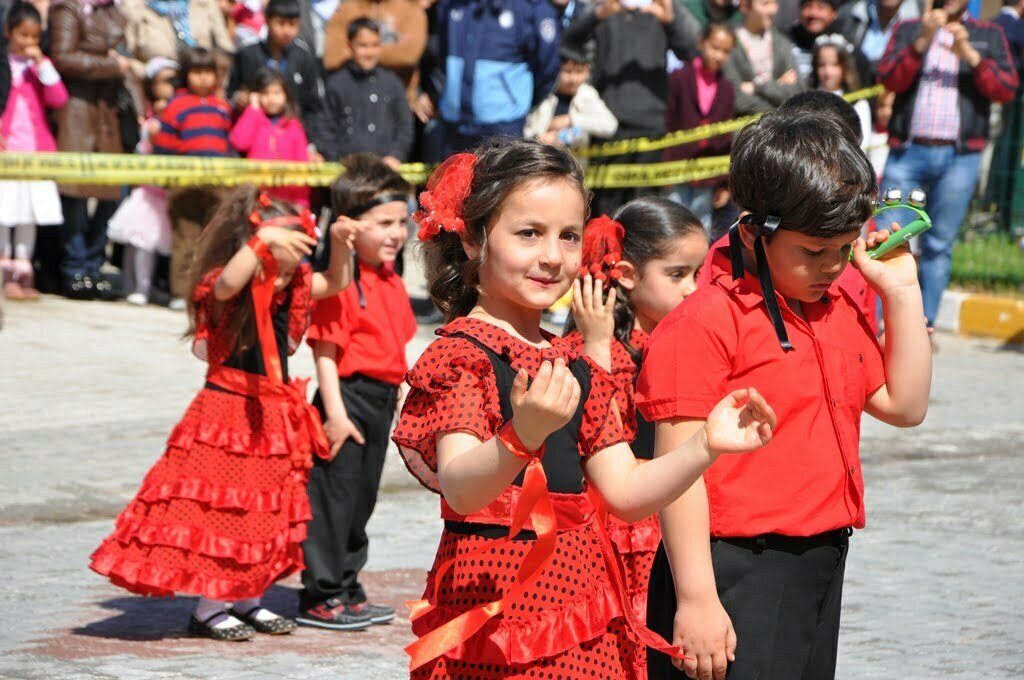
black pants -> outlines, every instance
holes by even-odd
[[[308,485],[308,492],[312,513],[303,547],[306,568],[302,575],[303,589],[300,594],[300,607],[304,610],[334,597],[348,604],[358,604],[368,599],[357,577],[369,558],[366,527],[375,506],[397,398],[397,387],[372,379],[357,375],[341,382],[342,397],[349,418],[364,436],[365,445],[348,439],[333,460],[328,462],[315,458]],[[318,390],[313,402],[324,418],[322,401]]]
[[[759,538],[723,539],[712,540],[712,559],[719,597],[731,619],[737,635],[736,661],[730,664],[727,677],[731,680],[827,680],[835,676],[843,579],[850,530],[842,529],[811,537],[799,538],[771,535]],[[669,564],[662,544],[656,556],[650,579],[648,606],[648,626],[672,641],[676,599]],[[686,675],[673,667],[670,657],[648,649],[649,680],[684,679]]]
[[[641,196],[664,193],[659,187],[640,187],[638,188],[623,188],[601,189],[595,190],[591,214],[596,215],[605,214],[612,215],[625,203]],[[600,165],[623,164],[649,164],[661,162],[663,158],[663,150],[632,152],[617,156],[593,159],[591,164],[596,177],[601,178]],[[646,137],[656,138],[662,136],[663,132],[656,130],[646,130],[620,127],[614,138],[618,140]]]

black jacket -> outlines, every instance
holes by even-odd
[[[328,76],[325,85],[326,93],[318,124],[314,127],[313,140],[319,152],[329,161],[336,161],[351,153],[366,152],[407,160],[413,139],[413,123],[403,83],[393,72],[379,67],[369,72],[362,70],[351,61]]]
[[[286,48],[282,60],[285,65],[285,75],[299,106],[303,121],[308,130],[311,122],[319,111],[323,94],[323,87],[319,62],[309,49],[301,41],[297,40]],[[233,97],[240,88],[253,89],[253,81],[258,71],[266,66],[271,57],[265,40],[241,49],[235,56],[228,88],[228,97]]]

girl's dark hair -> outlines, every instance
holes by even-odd
[[[584,198],[585,212],[589,213],[590,194],[584,187],[584,171],[575,157],[562,147],[549,146],[533,140],[496,137],[485,140],[472,152],[477,156],[470,193],[462,205],[462,216],[466,226],[465,238],[481,249],[479,255],[471,260],[465,253],[459,234],[443,231],[422,245],[425,261],[429,289],[432,300],[448,321],[467,314],[477,303],[478,270],[486,257],[487,233],[507,197],[520,186],[532,182],[565,180],[578,188]]]
[[[212,50],[200,47],[192,47],[183,49],[179,63],[181,64],[180,73],[180,82],[187,86],[189,73],[192,71],[204,70],[217,71],[217,63],[216,54]]]
[[[682,237],[693,235],[707,240],[707,235],[699,219],[688,209],[666,198],[655,196],[643,196],[622,205],[613,218],[623,226],[622,259],[633,265],[639,272],[652,260],[665,256],[675,240]],[[635,310],[624,291],[620,289],[616,298],[614,313],[616,339],[621,342],[636,364],[640,364],[642,352],[631,345],[629,341],[635,322]],[[576,328],[574,318],[570,315],[565,328],[565,335]]]
[[[254,227],[249,218],[253,210],[257,210],[263,220],[286,215],[299,215],[298,210],[287,202],[272,200],[268,207],[259,206],[260,191],[255,185],[247,184],[237,188],[220,203],[198,239],[195,257],[190,271],[192,291],[199,284],[203,276],[217,268],[222,267],[243,247],[254,234]],[[236,337],[235,355],[239,354],[256,345],[257,337],[250,286],[246,286],[238,295],[233,304],[224,311],[230,310],[230,317],[220,321],[231,337]],[[192,295],[187,302],[190,325],[184,337],[191,337],[195,334],[197,309]]]
[[[817,72],[821,52],[828,47],[835,50],[840,65],[843,71],[843,87],[846,92],[850,92],[860,88],[860,79],[853,55],[841,46],[830,44],[825,44],[815,47],[812,56],[812,65],[809,82],[812,88],[821,87]]]
[[[274,84],[280,85],[285,94],[286,98],[284,111],[284,115],[290,118],[299,119],[299,110],[294,93],[283,73],[277,70],[266,67],[260,67],[253,76],[250,89],[256,92],[261,92],[268,87]]]
[[[151,106],[156,100],[156,96],[154,90],[154,85],[156,81],[156,77],[164,70],[173,70],[176,72],[173,81],[176,90],[180,83],[180,78],[178,69],[172,67],[168,67],[155,74],[153,78],[145,78],[143,81],[143,94],[147,103]]]
[[[386,193],[400,193],[412,196],[412,186],[399,174],[389,166],[377,155],[370,153],[355,153],[340,160],[346,170],[334,180],[330,187],[331,209],[336,216],[357,217],[352,212],[371,201],[375,196]]]
[[[700,39],[706,41],[716,32],[721,32],[732,38],[734,45],[736,40],[734,31],[727,23],[723,22],[712,21],[707,24],[702,31]]]
[[[10,7],[7,13],[5,21],[5,27],[8,32],[12,30],[21,24],[26,21],[31,21],[42,26],[42,20],[41,15],[37,8],[28,2],[17,2]]]
[[[762,116],[759,120],[746,126],[737,134],[732,148],[729,175],[730,188],[737,206],[752,213],[781,217],[781,228],[821,238],[829,238],[858,231],[871,215],[877,193],[875,173],[846,121],[837,114],[827,110],[784,106]]]

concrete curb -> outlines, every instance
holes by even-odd
[[[1024,343],[1024,299],[1018,298],[1002,297],[951,290],[944,293],[935,324],[937,329],[969,336],[990,338],[1004,341],[1008,343]]]

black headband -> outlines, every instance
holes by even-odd
[[[352,219],[367,212],[378,205],[394,202],[402,202],[408,204],[410,198],[409,194],[398,192],[390,192],[388,193],[380,194],[374,197],[365,203],[357,206],[347,211],[346,215]]]
[[[754,249],[758,271],[757,273],[768,313],[783,351],[793,350],[793,346],[790,342],[784,324],[765,255],[762,237],[773,233],[778,230],[781,224],[781,217],[749,213],[740,218],[729,230],[730,256],[733,280],[744,279],[745,271],[742,249],[742,240],[739,232],[741,223],[757,227],[757,234],[754,244]]]

